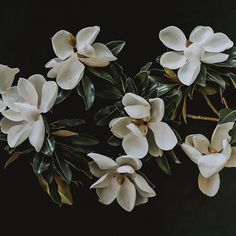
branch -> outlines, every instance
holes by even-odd
[[[207,96],[204,92],[200,91],[203,96],[203,97],[207,103],[207,104],[216,115],[219,116],[219,112],[217,110],[211,102]]]
[[[187,114],[187,117],[191,119],[199,120],[210,121],[218,122],[220,120],[217,118],[213,117],[209,117],[198,115]]]

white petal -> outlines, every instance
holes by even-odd
[[[225,167],[236,167],[236,147],[232,147],[232,150],[230,158],[226,164]]]
[[[136,186],[137,190],[141,196],[146,197],[152,197],[156,196],[156,195],[155,191],[151,188],[145,179],[140,175],[136,173],[137,174],[132,175],[132,177],[131,177],[134,182],[135,186]]]
[[[145,157],[148,152],[148,143],[146,137],[144,137],[136,136],[135,134],[131,133],[124,137],[122,144],[123,148],[127,155],[129,155],[133,156],[137,158],[141,158]]]
[[[154,135],[155,141],[158,147],[163,150],[170,150],[174,148],[174,147],[177,143],[177,139],[174,133],[168,124],[167,124],[163,122],[150,122],[149,124],[149,128],[151,129]]]
[[[202,44],[203,43],[211,36],[215,33],[214,32],[212,28],[208,26],[198,26],[196,27],[195,27],[193,31],[191,33],[189,39],[194,43]]]
[[[130,212],[134,208],[136,199],[136,191],[133,183],[127,178],[125,178],[125,180],[123,184],[122,184],[119,192],[117,196],[117,201],[122,208]]]
[[[165,110],[165,106],[163,100],[160,98],[156,98],[152,99],[149,99],[149,102],[151,106],[151,122],[158,122],[162,120],[164,115]]]
[[[190,61],[194,63],[195,62],[200,62],[202,57],[203,56],[205,52],[204,48],[197,44],[192,44],[184,51],[184,55],[188,58],[187,59]]]
[[[130,106],[125,106],[125,108],[124,108],[127,114],[132,118],[137,119],[141,119],[145,118],[150,117],[150,108],[146,106],[140,105],[132,105]]]
[[[215,196],[219,189],[220,185],[220,180],[219,175],[218,173],[208,178],[203,177],[200,173],[198,179],[198,185],[200,190],[206,195],[210,197],[211,197]]]
[[[187,59],[183,54],[175,52],[170,51],[163,54],[160,59],[160,63],[162,66],[173,70],[182,67],[185,63]]]
[[[45,132],[45,127],[43,119],[41,115],[40,115],[38,119],[34,122],[31,133],[29,137],[29,140],[31,144],[35,149],[38,153],[40,151],[42,147],[44,142]]]
[[[211,143],[211,147],[215,149],[218,152],[222,150],[223,146],[223,140],[226,139],[230,140],[230,137],[228,133],[233,127],[234,123],[233,122],[230,122],[226,123],[217,125],[212,135]]]
[[[138,159],[136,157],[130,156],[120,156],[122,157],[118,157],[116,160],[116,161],[118,165],[118,166],[127,165],[131,166],[135,169],[133,170],[137,170],[141,169],[142,165],[142,162]]]
[[[81,61],[85,64],[92,67],[104,67],[108,65],[109,65],[110,61],[114,61],[117,60],[117,59],[105,45],[100,43],[96,43],[92,45],[93,50],[94,48],[94,53],[96,53],[92,56],[87,58],[85,57],[79,57],[80,61]]]
[[[90,189],[95,188],[103,188],[109,186],[110,183],[112,179],[112,175],[111,175],[108,173],[105,174],[101,177],[92,185],[91,185]]]
[[[151,108],[150,104],[143,98],[135,94],[131,93],[126,93],[122,99],[122,102],[124,106],[139,105],[147,106],[147,107]]]
[[[99,168],[99,166],[95,163],[97,162],[92,161],[88,163],[89,165],[90,173],[91,171],[92,175],[98,178],[99,178],[107,173],[107,170],[103,170]]]
[[[115,136],[119,138],[124,138],[129,132],[130,134],[130,130],[127,127],[127,125],[131,123],[131,118],[129,117],[120,117],[122,118],[117,118],[112,120],[110,123],[111,131]]]
[[[71,33],[67,31],[63,30],[59,30],[52,38],[52,43],[53,49],[56,55],[62,60],[66,59],[68,57],[74,53],[73,48],[71,44],[69,42],[69,38],[71,35]]]
[[[52,68],[56,66],[62,62],[64,61],[58,58],[54,58],[52,59],[48,62],[47,63],[45,66],[45,68]]]
[[[140,193],[136,191],[136,200],[135,204],[136,206],[139,205],[144,204],[148,202],[148,198],[147,197],[143,197],[139,194]]]
[[[38,95],[36,90],[32,83],[30,81],[23,78],[18,79],[17,90],[20,96],[24,98],[26,101],[28,103],[32,105],[37,106],[38,102]]]
[[[4,100],[0,99],[0,112],[4,111],[5,110],[7,106],[6,105],[3,101]]]
[[[31,132],[32,126],[32,124],[30,123],[26,123],[18,125],[17,125],[9,129],[7,137],[7,141],[10,147],[12,148],[16,147],[24,142],[29,136]]]
[[[19,69],[17,68],[11,68],[5,65],[0,64],[0,94],[1,94],[5,91],[12,86],[15,76],[19,71]]]
[[[178,70],[178,77],[181,82],[185,85],[190,86],[196,79],[200,71],[201,65],[201,63],[199,62],[193,62],[188,61],[185,65]]]
[[[53,106],[57,98],[58,92],[58,88],[57,84],[53,81],[48,81],[43,84],[42,91],[42,95],[40,107],[39,109],[41,113],[45,113],[49,111]]]
[[[228,59],[229,55],[224,53],[213,53],[207,52],[202,56],[201,61],[209,64],[211,64],[218,63],[226,61]]]
[[[102,169],[113,169],[117,167],[117,163],[113,160],[110,158],[106,156],[95,153],[89,153],[88,156],[94,160],[98,166]]]
[[[58,84],[61,88],[66,90],[70,90],[76,87],[82,78],[84,73],[84,66],[78,59],[76,54],[72,54],[74,55],[72,56],[66,60],[66,61],[60,68],[57,75],[57,79],[56,79]]]
[[[183,32],[177,27],[174,26],[170,26],[160,31],[159,36],[160,39],[165,46],[171,49],[178,51],[183,51],[185,48],[185,44],[187,40]]]
[[[130,129],[131,132],[137,136],[144,136],[142,132],[140,130],[135,124],[131,123],[127,125],[127,128]]]
[[[123,165],[123,166],[117,168],[117,172],[121,174],[122,174],[126,173],[131,174],[135,173],[135,171],[131,166],[127,165]]]
[[[147,138],[149,146],[149,154],[155,157],[157,157],[162,156],[163,152],[162,151],[157,145],[155,141],[154,135],[151,129],[150,128],[147,134]]]
[[[116,198],[118,194],[121,187],[122,186],[118,184],[116,177],[112,177],[108,186],[103,188],[97,188],[96,190],[97,194],[99,197],[99,201],[104,204],[107,205],[111,204]]]
[[[231,48],[233,45],[233,43],[225,34],[221,33],[215,33],[215,34],[208,38],[208,40],[202,44],[202,45],[207,52],[222,52],[226,50],[227,49]]]
[[[25,120],[24,119],[20,112],[17,112],[13,110],[9,109],[2,112],[3,117],[4,116],[8,119],[15,122],[21,121]]]
[[[62,66],[66,63],[68,59],[64,61],[61,60],[57,58],[55,59],[53,59],[46,64],[46,68],[52,68],[52,69],[48,71],[47,76],[49,78],[56,78],[58,73]]]
[[[202,154],[197,150],[188,144],[183,143],[181,146],[181,147],[186,154],[194,163],[198,164],[199,159],[202,157]]]
[[[26,103],[16,103],[16,105],[21,114],[21,116],[22,116],[24,120],[29,121],[33,121],[37,120],[40,114],[37,108],[37,107],[34,106]]]
[[[5,134],[7,134],[10,128],[14,127],[14,126],[22,124],[22,122],[18,122],[10,120],[4,117],[1,119],[0,125],[1,129],[1,131]]]

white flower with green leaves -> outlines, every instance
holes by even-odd
[[[116,198],[118,203],[121,207],[127,211],[132,211],[135,205],[143,204],[148,202],[148,198],[156,196],[154,191],[147,182],[137,171],[141,169],[142,163],[139,159],[129,156],[122,156],[117,158],[116,161],[106,156],[95,153],[89,153],[88,156],[94,160],[89,163],[90,171],[95,177],[100,178],[89,188],[95,188],[100,202],[106,205],[111,204]]]
[[[20,78],[17,85],[7,89],[2,95],[3,101],[9,109],[2,111],[2,115],[4,116],[1,120],[1,131],[5,134],[7,134],[7,141],[10,147],[14,148],[21,144],[28,138],[30,143],[35,149],[38,153],[41,149],[44,141],[45,133],[45,126],[43,118],[41,113],[47,113],[51,109],[54,104],[57,97],[58,92],[58,88],[57,84],[53,81],[46,81],[42,75],[36,74],[27,79]]]
[[[234,123],[232,122],[217,125],[212,135],[211,142],[203,135],[199,134],[195,134],[187,136],[185,140],[185,143],[181,145],[183,150],[193,162],[197,164],[200,172],[198,179],[198,185],[200,190],[205,194],[210,197],[214,196],[218,192],[220,185],[220,181],[219,172],[225,167],[236,167],[236,147],[231,147],[230,143],[230,137],[228,133],[233,127]]]
[[[66,90],[70,90],[76,87],[79,83],[83,76],[85,67],[84,64],[88,66],[95,67],[104,67],[109,65],[110,61],[113,61],[117,59],[108,48],[107,46],[101,43],[94,43],[95,40],[101,28],[97,26],[83,28],[77,33],[76,37],[69,32],[65,30],[61,30],[56,33],[52,38],[52,43],[53,49],[57,57],[51,60],[46,64],[46,68],[51,68],[47,76],[50,78],[56,78],[57,83],[61,88]]]
[[[168,124],[162,121],[164,116],[164,112],[165,108],[163,100],[160,98],[154,98],[147,101],[143,98],[135,94],[131,93],[126,93],[122,100],[125,110],[128,116],[113,119],[110,123],[110,127],[113,134],[117,137],[123,139],[122,144],[123,148],[127,155],[134,156],[138,158],[142,158],[146,156],[148,152],[153,156],[157,157],[162,155],[162,150],[166,150],[165,151],[173,149],[177,143],[177,139],[176,136]]]
[[[188,86],[192,84],[196,79],[200,71],[201,67],[201,62],[209,64],[212,64],[226,61],[229,55],[223,52],[233,46],[233,42],[223,33],[215,33],[211,27],[207,26],[197,26],[191,33],[189,39],[187,39],[183,32],[179,28],[175,26],[169,26],[160,31],[159,37],[163,44],[168,48],[175,51],[169,51],[163,54],[160,59],[160,64],[164,67],[171,69],[178,69],[178,77],[180,81],[184,84]]]

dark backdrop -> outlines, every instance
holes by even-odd
[[[207,198],[198,190],[197,183],[198,169],[180,152],[180,158],[183,164],[178,166],[172,164],[173,174],[170,178],[160,171],[154,163],[148,163],[144,168],[145,172],[156,185],[157,198],[151,199],[148,204],[135,208],[132,213],[128,213],[123,210],[115,203],[109,206],[99,204],[94,190],[88,191],[87,186],[72,190],[76,200],[73,207],[64,206],[61,208],[57,207],[41,189],[27,159],[20,159],[5,171],[2,169],[7,156],[1,152],[0,169],[0,225],[1,235],[11,235],[14,229],[18,234],[29,235],[41,234],[46,235],[54,235],[62,233],[66,235],[163,235],[204,235],[236,235],[235,223],[236,201],[236,169],[229,169],[222,171],[221,180],[222,185],[217,196],[213,198]],[[127,40],[126,48],[119,58],[119,62],[124,66],[126,72],[131,75],[135,74],[146,62],[155,60],[156,56],[164,52],[165,48],[158,39],[159,30],[169,25],[176,25],[183,29],[187,34],[197,25],[210,25],[217,31],[225,32],[232,40],[236,41],[236,30],[235,25],[236,13],[236,4],[235,0],[215,1],[152,1],[110,1],[106,3],[99,1],[77,0],[48,2],[14,1],[1,1],[0,10],[0,63],[21,68],[20,76],[27,77],[34,73],[46,74],[44,67],[45,63],[54,56],[51,45],[50,38],[57,30],[65,29],[74,33],[85,26],[100,25],[101,31],[97,41],[106,42],[117,39]],[[77,97],[73,97],[74,101],[67,102],[58,112],[61,116],[82,117],[83,109]],[[210,135],[215,124],[204,122],[190,122],[188,126],[183,127],[183,133],[188,134],[195,132],[205,132]],[[192,104],[190,109],[204,113],[204,109],[198,106],[200,98],[196,97],[196,101]],[[233,96],[232,91],[227,97]]]

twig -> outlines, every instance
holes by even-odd
[[[201,91],[201,93],[203,96],[203,97],[207,103],[207,104],[216,115],[219,116],[219,112],[217,110],[211,102],[205,93]]]
[[[218,122],[220,120],[217,118],[213,117],[209,117],[198,115],[187,114],[187,117],[191,119],[199,120],[210,121]]]
[[[225,98],[223,97],[222,96],[222,101],[225,107],[228,109],[229,107]]]

